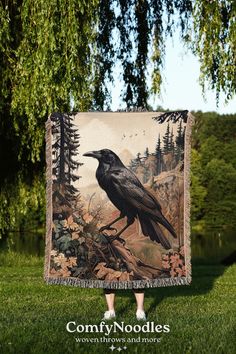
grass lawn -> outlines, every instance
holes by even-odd
[[[36,353],[40,354],[57,353],[111,353],[109,339],[125,338],[127,342],[120,347],[127,346],[126,350],[122,349],[122,353],[173,353],[177,354],[192,353],[236,353],[236,300],[236,265],[226,267],[219,265],[193,265],[193,281],[191,286],[185,286],[151,289],[147,289],[145,302],[148,321],[153,321],[157,324],[168,324],[170,328],[170,333],[114,333],[110,337],[100,333],[67,333],[66,328],[67,322],[74,321],[78,324],[99,324],[105,308],[103,293],[101,289],[83,289],[58,285],[45,285],[42,277],[43,267],[43,259],[28,257],[20,257],[14,254],[0,254],[0,354],[15,353]],[[131,291],[119,291],[117,295],[117,322],[135,325],[135,304],[134,297]],[[75,337],[96,338],[100,339],[105,337],[107,342],[101,343],[77,343]],[[147,343],[147,339],[153,341],[157,338],[161,338],[159,343]],[[119,353],[117,343],[113,342],[116,348],[112,353]],[[146,343],[135,342],[129,344],[130,340],[142,341],[144,338]]]

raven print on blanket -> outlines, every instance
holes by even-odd
[[[45,266],[45,281],[51,284],[65,284],[84,287],[95,287],[115,289],[155,287],[191,283],[190,244],[190,210],[189,187],[190,161],[190,139],[193,117],[188,111],[164,112],[93,112],[72,114],[52,113],[46,124],[47,195],[47,224]]]

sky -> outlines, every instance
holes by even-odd
[[[165,134],[168,123],[159,124],[152,119],[157,115],[152,112],[129,113],[97,112],[88,113],[79,112],[75,118],[75,123],[79,129],[80,136],[79,159],[84,165],[80,167],[79,172],[82,178],[78,182],[81,188],[93,184],[97,184],[95,173],[98,163],[96,159],[82,156],[86,152],[107,148],[113,151],[120,156],[124,164],[129,164],[131,159],[135,157],[139,151],[143,155],[147,146],[150,153],[154,153],[159,133],[161,138]],[[176,134],[178,123],[172,126],[174,135]]]
[[[207,90],[206,95],[206,100],[204,100],[201,87],[199,83],[200,65],[197,58],[188,50],[186,50],[180,40],[178,31],[172,38],[168,38],[166,45],[166,53],[164,70],[162,71],[163,77],[163,83],[161,89],[161,97],[154,100],[150,100],[150,103],[154,108],[161,105],[164,109],[177,110],[175,109],[200,110],[204,112],[211,111],[215,111],[221,114],[225,114],[236,113],[236,97],[235,97],[225,105],[225,97],[222,93],[220,96],[220,100],[218,108],[216,104],[216,95],[214,91]],[[118,77],[119,68],[116,68],[115,86],[112,90],[112,110],[116,110],[119,108],[124,108],[119,97],[122,86]]]

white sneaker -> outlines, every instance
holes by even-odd
[[[142,310],[137,310],[136,312],[136,316],[137,320],[144,320],[145,322],[146,318],[146,315],[144,311]]]
[[[114,310],[108,310],[110,311],[106,311],[104,314],[103,320],[108,320],[112,319],[116,317],[115,312]]]

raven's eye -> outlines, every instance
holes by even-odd
[[[114,161],[114,157],[110,154],[108,152],[105,156],[105,158],[106,162],[110,163]]]

